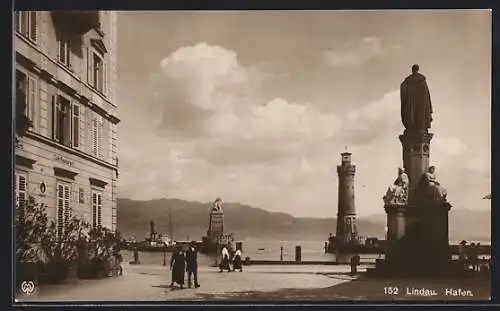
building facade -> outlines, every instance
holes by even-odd
[[[93,225],[116,230],[117,212],[117,194],[116,187],[118,175],[117,130],[116,76],[117,18],[116,12],[102,11],[68,12],[28,11],[14,12],[15,82],[16,135],[15,158],[15,195],[17,204],[24,205],[30,196],[46,207],[49,218],[57,222],[58,228],[62,228],[67,216],[73,215],[84,219]]]

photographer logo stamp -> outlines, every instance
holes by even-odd
[[[35,285],[33,281],[23,281],[21,284],[21,290],[24,294],[29,295],[33,293],[35,289]]]

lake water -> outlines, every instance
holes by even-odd
[[[283,245],[283,260],[295,260],[295,246],[301,245],[301,256],[303,261],[335,261],[335,254],[324,254],[324,241],[286,241],[258,240],[248,239],[241,242],[243,250],[242,255],[243,258],[248,257],[255,260],[280,260],[280,249]],[[139,253],[141,264],[162,265],[164,260],[164,253],[141,252]],[[215,257],[203,254],[199,254],[198,259],[199,265],[204,266],[209,266],[213,265],[215,261]],[[125,262],[133,261],[133,251],[123,252]],[[371,261],[375,262],[377,255],[360,255],[363,261]],[[167,253],[167,265],[170,258],[171,254]]]
[[[307,261],[335,261],[335,254],[324,254],[324,241],[286,241],[247,239],[242,241],[243,247],[242,257],[248,257],[255,260],[280,260],[280,247],[283,246],[283,260],[295,260],[295,246],[300,245],[302,260]],[[140,260],[142,264],[153,265],[162,265],[164,260],[164,253],[140,252]],[[215,261],[215,257],[199,253],[198,262],[200,266],[212,266]],[[360,254],[362,262],[374,262],[379,255],[373,254]],[[124,251],[123,254],[125,262],[133,261],[133,251]],[[491,245],[490,241],[478,241],[483,245]],[[167,252],[166,257],[167,264],[168,266],[171,254]],[[450,244],[458,244],[458,242],[450,242]],[[454,260],[459,257],[453,256]],[[480,256],[482,257],[489,258],[489,256]]]

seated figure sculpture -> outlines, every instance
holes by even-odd
[[[407,203],[408,199],[409,180],[408,176],[402,168],[398,168],[398,176],[394,183],[388,188],[386,194],[383,199],[386,204],[403,204]]]
[[[420,198],[426,201],[439,202],[446,202],[447,190],[443,187],[439,183],[436,178],[435,171],[435,166],[430,166],[427,172],[423,175],[421,180],[419,184],[419,190]]]

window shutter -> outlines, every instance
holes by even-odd
[[[78,104],[74,103],[72,107],[73,108],[72,117],[72,133],[73,147],[78,148],[79,148],[80,144],[80,130],[79,132],[80,126],[80,107]]]
[[[21,174],[17,174],[16,177],[16,204],[22,209],[26,208],[26,197],[27,183],[26,176]]]
[[[30,19],[30,38],[33,42],[37,42],[38,28],[37,12],[35,11],[31,11],[30,13],[29,11]]]
[[[70,203],[71,199],[71,190],[69,185],[65,185],[64,188],[64,222],[66,226],[69,224],[69,220],[71,216],[71,207]]]
[[[98,193],[97,196],[97,222],[98,226],[102,226],[102,193]]]
[[[62,57],[61,51],[63,50],[62,47],[61,31],[56,31],[57,45],[57,60],[60,61],[61,61]]]
[[[29,21],[28,12],[24,11],[25,12],[20,12],[20,32],[23,36],[27,37],[28,33],[28,27]]]
[[[67,146],[71,147],[71,142],[72,138],[71,135],[72,131],[71,126],[72,117],[71,110],[71,105],[70,103],[65,101],[63,113],[64,113],[64,125],[63,123],[64,129],[64,138],[63,136],[64,141],[63,144]]]
[[[17,174],[15,174],[15,203],[16,208],[19,207],[19,175]]]
[[[37,104],[38,86],[37,81],[34,77],[30,75],[28,78],[28,103],[27,107],[28,111],[27,117],[32,121],[35,128],[37,123],[37,119],[35,115]]]
[[[92,194],[92,223],[95,228],[97,225],[97,194],[98,193],[94,192]]]
[[[98,125],[97,118],[94,116],[91,121],[92,125],[91,131],[92,133],[92,151],[93,155],[98,156]]]
[[[103,158],[103,119],[100,115],[99,117],[98,126],[98,136],[97,134],[98,140],[97,142],[98,146],[98,156],[99,158]]]
[[[90,85],[93,85],[93,54],[91,48],[87,48],[87,80]]]
[[[85,127],[86,121],[86,109],[84,105],[80,106],[80,132],[80,142],[79,140],[80,148],[81,150],[86,151],[86,141],[85,143],[86,135],[86,125]]]
[[[107,62],[105,62],[105,58],[104,57],[102,61],[103,63],[103,67],[102,65],[103,75],[102,73],[103,79],[103,89],[102,91],[105,96],[109,97],[108,94],[108,79],[107,66]]]
[[[52,95],[52,138],[53,140],[57,140],[58,125],[57,114],[57,107],[56,96],[54,95]]]
[[[15,12],[14,20],[15,26],[14,24],[15,31],[19,32],[20,30],[20,12]]]
[[[69,38],[66,43],[66,50],[67,60],[67,64],[69,68],[72,68],[72,50],[71,48],[72,42]]]
[[[60,184],[58,184],[57,191],[57,227],[58,235],[61,236],[63,231],[64,223],[64,186]]]

